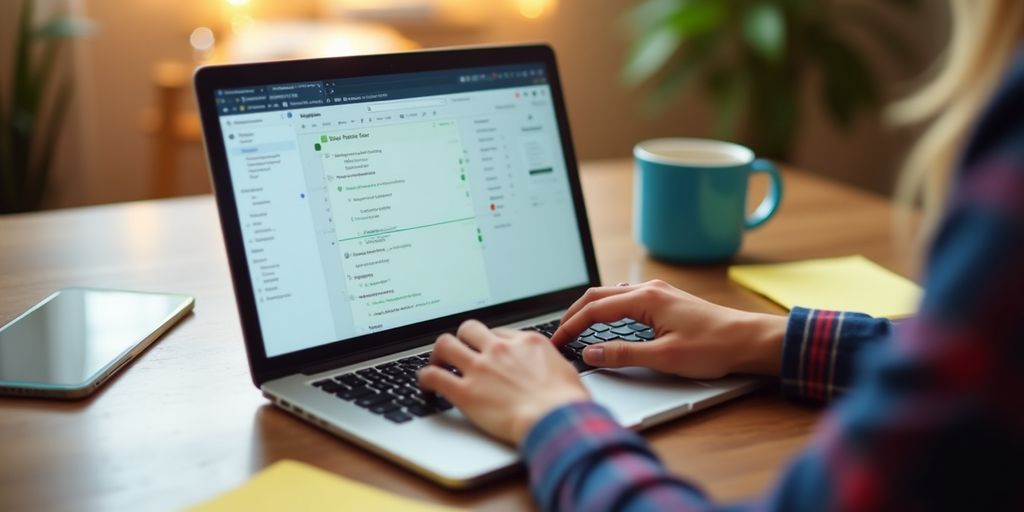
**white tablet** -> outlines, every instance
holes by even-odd
[[[185,295],[79,288],[66,288],[56,292],[0,328],[0,394],[11,396],[27,396],[57,398],[80,398],[90,394],[119,369],[141,352],[193,308],[194,298]]]

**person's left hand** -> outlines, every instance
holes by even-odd
[[[589,399],[589,395],[574,369],[557,351],[548,339],[538,333],[501,329],[491,330],[478,321],[468,320],[460,326],[456,336],[446,333],[437,339],[432,355],[431,364],[420,371],[419,378],[421,388],[441,394],[484,431],[504,441],[519,444],[535,423],[551,411],[565,404]],[[459,369],[460,377],[440,367],[449,364]]]

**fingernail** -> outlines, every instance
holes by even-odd
[[[586,363],[593,364],[600,364],[604,363],[604,351],[605,351],[604,347],[598,346],[592,346],[585,349],[583,353],[584,359]]]

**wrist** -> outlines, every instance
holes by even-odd
[[[589,395],[585,392],[580,392],[582,393],[569,395],[560,400],[555,400],[532,407],[526,407],[521,409],[519,413],[515,415],[511,425],[511,430],[512,440],[517,446],[522,444],[532,429],[544,418],[555,411],[570,404],[590,400]]]
[[[737,338],[741,345],[735,350],[736,358],[733,365],[734,373],[744,373],[771,376],[779,376],[781,371],[783,346],[788,320],[786,316],[769,314],[753,313],[747,313],[737,323]]]

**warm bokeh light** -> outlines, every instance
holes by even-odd
[[[524,17],[530,19],[537,19],[551,9],[554,2],[554,0],[517,0],[520,14]]]
[[[191,45],[194,50],[203,52],[211,50],[215,42],[214,32],[209,27],[198,27],[191,32],[189,40]]]
[[[250,1],[251,0],[224,0],[228,3],[234,6],[243,6],[247,5]]]

